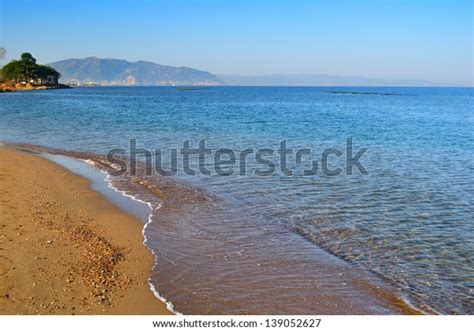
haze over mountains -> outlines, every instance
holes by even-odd
[[[283,74],[261,75],[216,75],[208,72],[186,67],[175,67],[144,61],[131,62],[118,59],[105,59],[94,57],[89,57],[84,59],[68,59],[48,64],[62,74],[61,82],[70,84],[83,85],[126,86],[220,86],[224,85],[237,86],[441,86],[442,84],[416,79],[404,79],[392,80],[362,77],[313,74]]]
[[[423,80],[411,79],[404,79],[392,80],[364,77],[312,74],[273,74],[269,75],[216,75],[229,85],[240,86],[442,86],[439,84]]]

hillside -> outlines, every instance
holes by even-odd
[[[48,64],[61,73],[61,82],[71,84],[98,84],[108,86],[206,86],[215,86],[225,84],[222,80],[208,72],[198,70],[186,67],[174,67],[143,61],[133,62],[117,59],[105,59],[94,57],[90,57],[83,59],[68,59]]]

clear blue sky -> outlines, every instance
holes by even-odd
[[[18,57],[21,52],[30,51],[42,64],[67,58],[92,56],[153,61],[163,64],[194,67],[214,73],[229,74],[310,73],[348,75],[394,79],[403,78],[423,79],[450,84],[472,85],[473,67],[473,6],[470,0],[416,0],[300,1],[296,0],[280,1],[185,0],[161,1],[49,1],[1,0],[0,46],[7,48],[7,60]]]

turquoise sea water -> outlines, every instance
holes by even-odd
[[[316,175],[302,176],[298,166],[289,165],[296,173],[290,177],[278,171],[270,176],[256,176],[252,171],[260,166],[249,157],[247,175],[187,175],[182,170],[173,178],[209,193],[215,198],[210,205],[201,206],[188,215],[163,217],[156,211],[156,221],[148,229],[149,246],[159,255],[151,280],[161,293],[183,312],[202,313],[282,312],[303,313],[318,311],[316,303],[311,303],[311,295],[302,300],[302,294],[315,290],[318,272],[311,267],[320,249],[349,265],[369,272],[395,288],[401,296],[419,309],[444,313],[474,313],[474,90],[467,88],[372,88],[352,87],[278,88],[224,87],[189,89],[153,87],[102,87],[65,90],[21,92],[0,95],[0,141],[29,143],[76,151],[86,151],[103,154],[114,148],[128,148],[130,139],[136,139],[138,146],[153,149],[179,148],[188,138],[195,149],[203,138],[210,149],[227,148],[237,152],[249,148],[269,148],[277,150],[284,139],[290,149],[309,148],[317,159],[325,148],[336,148],[344,154],[339,158],[332,156],[330,167],[344,166],[347,138],[352,138],[354,153],[361,148],[367,149],[360,161],[368,172],[329,176],[319,171]],[[262,267],[284,261],[298,261],[293,265],[273,272]],[[273,277],[279,289],[266,288],[266,281]],[[275,302],[275,298],[283,299],[289,306]],[[213,268],[212,272],[203,270],[202,264]],[[169,153],[164,154],[165,163],[169,161]],[[197,167],[194,157],[190,162]],[[206,163],[212,166],[212,157]]]

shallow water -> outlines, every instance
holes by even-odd
[[[125,196],[122,192],[113,189],[109,182],[109,177],[106,172],[102,172],[95,168],[92,163],[61,155],[42,153],[41,156],[49,160],[59,164],[76,174],[87,179],[91,182],[91,188],[101,194],[116,205],[121,207],[126,212],[142,220],[147,220],[151,211],[149,205],[144,202]]]
[[[148,245],[159,255],[151,279],[161,293],[174,304],[177,310],[187,313],[299,313],[343,311],[385,313],[391,310],[368,295],[370,288],[392,284],[394,291],[420,309],[445,313],[474,313],[474,265],[472,259],[474,248],[474,184],[473,89],[448,88],[225,88],[186,90],[170,88],[81,88],[69,90],[21,92],[2,95],[0,99],[0,140],[30,143],[71,150],[80,150],[104,154],[111,148],[128,148],[129,139],[136,138],[139,146],[168,149],[190,139],[196,148],[198,140],[205,139],[210,148],[224,147],[237,151],[250,147],[278,149],[280,140],[287,140],[290,148],[311,148],[318,156],[324,148],[333,147],[345,152],[347,138],[353,138],[355,152],[362,146],[368,149],[362,159],[367,175],[355,171],[352,175],[327,176],[320,172],[314,176],[286,176],[280,172],[268,177],[255,176],[250,172],[260,166],[249,160],[247,176],[190,176],[180,172],[175,178],[210,194],[210,198],[199,202],[185,190],[177,190],[192,198],[172,200],[170,205],[154,212],[154,221],[147,229]],[[334,91],[371,93],[369,94],[329,93]],[[343,165],[343,157],[330,166]],[[348,298],[346,305],[336,298]]]

